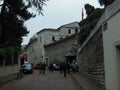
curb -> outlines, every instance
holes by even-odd
[[[78,80],[77,80],[73,74],[70,74],[70,75],[72,78],[73,82],[76,86],[77,90],[83,90],[83,89],[80,84]]]
[[[20,79],[24,77],[23,74],[24,73],[19,72],[15,74],[13,74],[8,76],[0,77],[0,86],[2,86],[2,85],[14,80]]]

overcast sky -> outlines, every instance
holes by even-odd
[[[44,16],[38,15],[40,16],[36,16],[36,17],[29,20],[25,22],[25,25],[30,33],[27,35],[28,36],[23,38],[23,43],[21,44],[26,44],[28,43],[30,38],[36,33],[41,30],[45,28],[53,28],[55,29],[61,26],[62,25],[77,21],[79,21],[77,22],[81,21],[82,9],[86,3],[90,3],[88,4],[95,6],[95,8],[100,7],[99,2],[98,4],[98,0],[50,0],[46,3],[47,5],[48,6],[44,6],[43,9]],[[85,14],[85,8],[84,10],[84,16]]]

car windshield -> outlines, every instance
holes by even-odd
[[[25,68],[30,69],[32,68],[32,65],[28,63],[26,63],[22,66]]]

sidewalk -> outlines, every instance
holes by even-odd
[[[85,78],[78,73],[71,73],[71,75],[76,81],[79,85],[79,86],[81,89],[82,90],[105,90],[105,89],[98,85],[97,85],[93,82]]]

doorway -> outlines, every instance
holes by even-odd
[[[46,57],[46,64],[48,67],[49,63],[49,59],[50,58]]]
[[[118,45],[116,45],[116,60],[117,70],[117,74],[118,86],[119,90],[120,90],[120,44]]]

